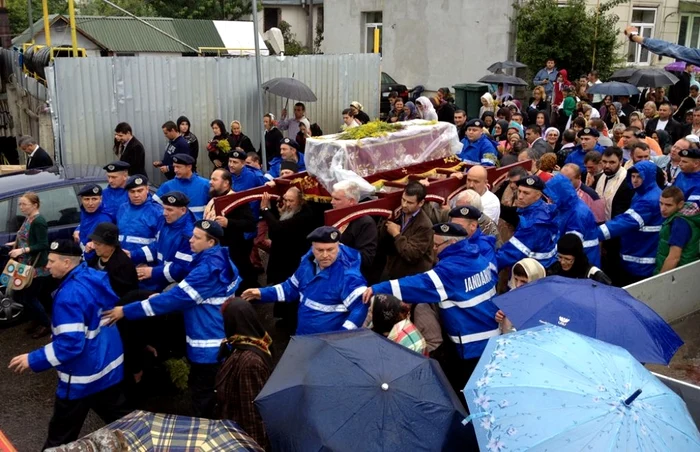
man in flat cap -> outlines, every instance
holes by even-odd
[[[498,159],[498,153],[496,144],[487,136],[483,132],[484,123],[478,119],[472,119],[466,123],[466,136],[462,141],[463,148],[459,156],[463,162],[470,164],[480,164],[484,166],[495,166]]]
[[[180,192],[186,194],[189,199],[189,210],[193,212],[197,220],[202,219],[205,208],[209,200],[209,181],[193,172],[194,159],[188,154],[175,154],[172,158],[175,178],[164,183],[160,186],[154,199],[162,204],[162,198],[165,193],[172,192]]]
[[[162,227],[164,221],[162,205],[153,200],[149,191],[147,178],[143,175],[135,175],[128,178],[126,186],[128,192],[129,202],[121,206],[116,217],[116,222],[120,232],[119,240],[124,251],[132,252],[155,241],[156,236]]]
[[[81,220],[73,235],[75,241],[79,243],[85,254],[86,261],[94,256],[92,245],[89,244],[89,237],[93,232],[97,225],[104,222],[114,222],[113,218],[105,212],[102,195],[103,191],[99,185],[95,184],[88,184],[81,189],[78,194],[81,202]]]
[[[573,163],[580,167],[581,173],[581,179],[586,181],[587,170],[585,164],[585,155],[591,151],[595,151],[601,154],[604,152],[605,148],[598,144],[598,139],[600,135],[597,129],[590,127],[586,127],[578,132],[577,136],[579,140],[580,144],[574,147],[565,160],[565,164]]]
[[[81,262],[83,251],[75,240],[65,239],[50,243],[47,268],[53,277],[62,281],[54,295],[52,319],[52,342],[30,353],[14,357],[8,367],[19,374],[29,369],[37,373],[56,367],[58,379],[53,415],[49,424],[48,438],[42,449],[54,447],[76,440],[89,410],[93,409],[106,423],[110,423],[128,413],[124,408],[125,401],[120,384],[123,379],[123,364],[124,358],[121,338],[117,329],[113,327],[101,326],[101,313],[114,307],[117,297],[111,288],[107,274],[90,269],[86,264]]]
[[[275,178],[280,177],[281,165],[282,161],[286,160],[291,161],[296,163],[298,172],[302,172],[306,170],[304,162],[304,154],[298,151],[299,147],[296,141],[290,138],[284,138],[280,144],[280,156],[273,159],[270,163],[270,170],[265,176],[270,182]]]
[[[551,207],[546,204],[542,198],[543,191],[545,187],[544,182],[537,176],[528,176],[517,181],[518,196],[515,204],[519,218],[519,223],[512,238],[499,249],[496,256],[499,271],[505,268],[511,267],[521,259],[529,257],[535,259],[547,268],[557,260],[556,251],[556,244],[558,237],[558,229]]]
[[[408,303],[438,303],[444,331],[452,343],[451,352],[445,361],[446,373],[455,391],[460,394],[479,359],[489,338],[500,334],[499,329],[494,317],[498,309],[490,300],[496,295],[496,284],[497,280],[486,259],[480,255],[478,246],[468,241],[468,233],[462,226],[452,223],[441,223],[434,226],[434,248],[439,262],[433,269],[423,273],[373,285],[363,293],[363,302],[368,303],[374,294],[390,294]]]
[[[155,241],[131,252],[130,257],[135,265],[142,290],[161,292],[170,284],[180,282],[189,272],[192,259],[192,254],[189,243],[196,220],[194,215],[188,207],[190,201],[187,195],[182,192],[175,191],[164,194],[162,198],[164,223],[156,237]]]
[[[676,178],[673,185],[681,189],[686,201],[700,204],[700,150],[695,143],[689,143],[692,145],[686,150],[679,151],[681,172]]]
[[[105,212],[115,219],[118,211],[121,206],[129,202],[128,192],[125,188],[129,176],[130,166],[127,162],[116,161],[110,163],[103,167],[107,175],[108,186],[103,191],[103,203],[105,208]]]
[[[328,226],[323,226],[314,230],[307,238],[312,244],[311,250],[303,257],[297,271],[283,283],[260,289],[247,289],[241,296],[248,301],[259,299],[264,302],[291,302],[299,300],[297,335],[312,334],[361,328],[368,313],[368,307],[361,302],[361,297],[366,288],[366,282],[360,271],[361,259],[359,252],[340,243],[341,234],[338,229]]]
[[[226,337],[224,330],[223,319],[220,309],[227,298],[233,296],[240,282],[237,269],[229,257],[228,249],[219,245],[225,233],[218,223],[200,219],[195,225],[190,242],[193,258],[190,272],[184,280],[166,292],[105,312],[103,317],[110,324],[122,319],[136,320],[177,311],[183,311],[186,335],[187,355],[191,365],[189,377],[189,387],[195,417],[212,417],[215,400],[215,379],[219,366],[217,357],[222,342]]]

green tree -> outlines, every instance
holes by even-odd
[[[101,0],[90,0],[80,5],[79,14],[85,16],[125,16],[127,15]],[[158,15],[155,10],[149,3],[142,0],[109,0],[113,3],[133,14],[140,17],[153,17]]]
[[[231,20],[237,20],[244,16],[252,14],[252,4],[251,0],[145,0],[149,5],[153,7],[158,16],[165,17],[192,19]],[[262,12],[262,3],[258,1],[258,10]]]
[[[517,30],[516,44],[518,59],[527,65],[530,78],[543,66],[547,58],[554,58],[558,68],[566,68],[571,79],[585,74],[593,68],[597,70],[603,79],[610,75],[623,61],[618,52],[621,46],[617,24],[619,17],[608,12],[615,6],[629,0],[612,0],[602,4],[598,9],[587,9],[585,0],[568,0],[565,6],[559,7],[557,0],[528,0],[523,3],[514,5]]]
[[[281,21],[278,27],[282,33],[284,41],[285,47],[284,53],[289,56],[302,55],[311,53],[310,49],[302,45],[296,38],[296,34],[291,32],[291,25],[285,21]]]
[[[25,31],[29,26],[28,19],[27,0],[6,0],[5,4],[8,10],[11,32],[13,37],[18,35]],[[67,13],[67,2],[60,0],[48,0],[49,14],[63,14]],[[33,21],[35,22],[43,18],[42,5],[41,0],[33,0],[32,5]]]

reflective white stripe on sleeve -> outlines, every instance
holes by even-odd
[[[193,207],[189,207],[189,210],[193,212],[194,213],[203,213],[205,209],[206,206],[197,206]]]
[[[402,297],[400,285],[398,280],[390,280],[390,284],[392,292],[392,295],[401,300],[402,300]]]
[[[235,280],[230,283],[227,287],[227,293],[231,292],[240,282],[242,278],[238,277]]]
[[[163,261],[163,254],[159,252],[158,251],[157,256],[158,261]]]
[[[148,245],[154,242],[156,240],[152,238],[145,238],[133,236],[126,236],[125,238],[125,242],[128,243],[140,244],[144,245]]]
[[[86,376],[82,376],[70,375],[62,372],[58,372],[59,379],[65,383],[78,384],[88,384],[96,381],[100,379],[105,376],[113,370],[117,368],[122,364],[124,359],[124,355],[122,353],[120,356],[110,363],[103,369],[98,373],[91,375]]]
[[[155,193],[152,197],[152,199],[162,205],[163,204],[161,198],[156,194]]]
[[[357,327],[355,324],[348,320],[347,320],[343,323],[342,328],[349,330],[357,329]]]
[[[583,243],[584,238],[583,234],[577,231],[566,231],[564,235],[568,234],[572,234],[578,236],[581,240]]]
[[[284,291],[281,284],[278,284],[274,286],[276,293],[278,301],[282,302],[285,301],[285,296]]]
[[[428,270],[427,274],[433,283],[439,296],[441,300],[447,299],[447,295],[443,284],[441,280],[437,274],[434,270]]]
[[[657,260],[653,257],[648,258],[642,257],[637,257],[629,255],[626,255],[622,254],[621,256],[624,261],[631,262],[639,264],[655,264]]]
[[[203,339],[193,339],[186,335],[186,343],[192,347],[201,348],[208,348],[219,347],[224,339],[211,339],[207,340]]]
[[[603,224],[599,226],[600,230],[604,236],[606,240],[609,240],[611,237],[610,231],[609,231],[608,227],[604,224]]]
[[[347,307],[349,307],[356,299],[362,295],[367,288],[366,286],[360,286],[354,290],[343,300],[342,304]]]
[[[463,309],[472,307],[476,306],[485,301],[489,300],[496,295],[496,291],[495,287],[487,292],[477,296],[473,297],[469,300],[459,301],[446,300],[439,303],[440,308],[444,309],[448,309],[454,307],[458,307]]]
[[[65,333],[78,332],[85,332],[86,328],[85,324],[81,323],[72,323],[70,324],[62,324],[52,328],[52,334],[55,336]]]
[[[59,360],[57,358],[54,351],[53,342],[51,342],[44,347],[44,349],[46,356],[47,360],[51,365],[55,367],[60,365],[61,364]]]
[[[329,313],[338,312],[348,312],[346,306],[343,304],[329,305],[320,303],[313,300],[307,298],[303,300],[303,304],[309,308],[317,311]]]
[[[540,259],[543,260],[551,258],[557,253],[556,247],[552,250],[546,253],[536,253],[531,250],[518,239],[516,237],[512,237],[509,241],[513,246],[524,254],[528,257],[538,260]]]
[[[635,210],[631,209],[626,210],[624,213],[629,215],[639,224],[640,228],[644,226],[644,220]]]
[[[153,255],[149,247],[148,246],[144,246],[141,248],[145,256],[147,262],[153,262]]]
[[[690,202],[700,200],[700,195],[692,195],[688,197],[688,201]]]
[[[81,242],[79,242],[79,245],[82,251],[84,252],[86,248],[84,244]]]
[[[599,241],[596,237],[596,239],[587,241],[583,241],[583,247],[586,248],[596,247],[599,246]]]
[[[660,231],[662,227],[661,225],[657,226],[645,226],[641,228],[641,231],[644,232],[650,232],[654,233],[656,232],[660,232]]]
[[[192,262],[193,258],[192,255],[191,255],[177,251],[174,258],[189,262]]]
[[[459,344],[465,344],[478,341],[485,340],[500,334],[500,329],[498,328],[496,329],[479,333],[475,333],[461,336],[450,336],[450,338],[454,343]]]
[[[229,298],[227,297],[212,297],[203,301],[202,304],[221,305]]]
[[[147,316],[155,316],[155,314],[153,310],[149,300],[147,299],[142,301],[141,302],[141,306]]]
[[[198,303],[202,303],[204,301],[203,299],[197,291],[188,284],[186,280],[182,280],[178,285],[179,287],[189,295],[192,300]]]
[[[119,234],[121,235],[118,236],[118,239],[120,242],[124,241],[124,237],[125,239],[124,235]]]
[[[95,330],[86,330],[85,333],[86,339],[93,339],[97,337],[100,332],[100,327],[98,326],[99,327]]]
[[[176,282],[170,273],[170,268],[172,264],[171,262],[166,262],[163,268],[163,273],[167,281],[171,283]]]
[[[299,286],[299,283],[297,279],[293,274],[290,278],[290,283],[296,288],[300,287]]]

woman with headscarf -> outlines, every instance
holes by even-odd
[[[507,141],[509,122],[503,119],[499,119],[494,126],[492,132],[493,137],[500,145]]]
[[[483,116],[484,112],[489,111],[494,112],[495,110],[494,100],[491,94],[487,92],[482,95],[480,99],[481,101],[481,105],[478,116],[480,118]]]
[[[612,96],[608,95],[606,95],[603,100],[603,104],[598,108],[601,118],[605,118],[606,117],[608,108],[612,105]]]
[[[350,103],[350,107],[353,111],[353,116],[362,124],[367,124],[370,120],[369,116],[363,110],[363,105],[356,101]]]
[[[584,251],[582,242],[578,234],[566,233],[557,241],[557,251],[558,261],[551,265],[547,271],[547,276],[559,275],[565,277],[577,279],[584,279],[588,278],[606,285],[612,285],[610,278],[598,268],[590,264]]]
[[[495,124],[495,117],[494,113],[490,111],[486,111],[480,118],[483,123],[483,127],[488,130],[489,133],[491,133],[491,129]]]
[[[228,152],[230,152],[230,145],[228,142],[228,133],[222,120],[216,119],[210,124],[214,137],[208,142],[207,149],[209,158],[215,166],[215,168],[227,168],[228,162]],[[223,148],[219,143],[226,141]],[[227,151],[225,146],[229,148]]]
[[[555,127],[548,127],[544,132],[543,136],[545,140],[552,148],[555,153],[558,152],[561,147],[560,139],[560,134],[559,130]]]
[[[628,118],[625,115],[621,108],[621,104],[618,102],[613,102],[607,107],[606,112],[602,117],[603,120],[608,128],[608,129],[612,129],[618,124],[625,124]]]
[[[242,133],[242,127],[241,122],[237,120],[233,120],[230,124],[231,132],[228,138],[232,150],[238,149],[243,151],[247,154],[249,152],[255,152],[255,149],[249,137],[248,137]]]
[[[416,326],[411,320],[411,305],[402,302],[397,298],[392,295],[384,294],[378,294],[372,298],[372,330],[405,347],[424,356],[428,356],[427,342]]]
[[[305,152],[306,139],[311,137],[311,126],[309,120],[306,118],[302,118],[299,122],[299,131],[296,136],[295,139],[298,145],[297,151],[301,153]]]
[[[670,135],[666,131],[662,129],[657,129],[659,130],[654,131],[651,138],[657,141],[661,150],[663,155],[667,155],[670,151],[670,147],[673,143]]]
[[[422,119],[430,121],[437,121],[438,119],[437,113],[434,108],[432,102],[425,96],[420,96],[416,101],[416,106],[420,115]]]
[[[177,124],[180,134],[187,142],[189,146],[190,150],[190,155],[194,158],[193,171],[196,172],[196,166],[199,153],[199,145],[197,137],[191,131],[191,124],[189,120],[186,116],[180,116],[177,120]]]
[[[516,263],[512,268],[511,273],[511,277],[508,283],[508,289],[514,290],[529,283],[537,280],[546,277],[546,270],[538,261],[532,258],[524,258]],[[495,320],[499,323],[502,333],[513,331],[513,326],[502,311],[498,310],[495,316]]]
[[[398,120],[403,121],[407,121],[415,119],[419,119],[419,115],[416,107],[414,103],[410,101],[405,103],[404,108],[403,116]]]
[[[270,349],[272,339],[263,326],[251,304],[239,298],[229,298],[222,307],[224,326],[226,337],[220,346],[219,359],[222,363],[216,376],[217,418],[234,420],[263,448],[268,449],[269,445],[262,418],[256,409],[253,402],[269,378],[272,368],[272,357]]]

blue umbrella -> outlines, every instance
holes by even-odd
[[[637,87],[631,84],[618,81],[611,81],[598,84],[595,84],[587,89],[587,93],[592,94],[596,94],[616,96],[631,96],[639,94],[639,91]]]
[[[531,328],[546,323],[555,324],[584,335],[623,347],[641,362],[667,365],[683,342],[668,324],[651,308],[636,299],[623,289],[601,284],[589,279],[572,279],[559,276],[553,276],[539,280],[497,297],[492,300],[506,315],[517,329]]]
[[[552,325],[545,326],[491,338],[464,391],[471,415],[465,422],[473,421],[481,451],[535,451],[700,451],[700,435],[683,401],[622,348],[580,335]]]
[[[469,439],[465,437],[470,431],[461,424],[465,411],[436,361],[415,353],[369,330],[363,329],[355,331],[293,337],[275,370],[254,402],[263,419],[273,450],[298,451],[334,450],[339,451],[389,450],[452,450]]]

